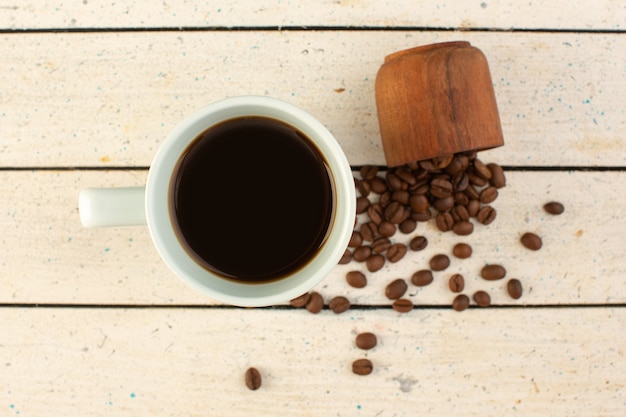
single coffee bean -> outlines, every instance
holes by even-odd
[[[373,255],[369,257],[366,261],[366,265],[367,269],[371,272],[375,272],[383,268],[385,262],[385,258],[382,255],[378,254],[373,254]]]
[[[381,193],[378,204],[379,204],[384,208],[386,208],[391,202],[391,192],[387,191],[386,191],[382,193]]]
[[[517,279],[513,278],[508,281],[507,286],[507,291],[510,297],[514,299],[518,299],[522,297],[523,290],[521,282]]]
[[[410,249],[414,251],[420,251],[426,248],[428,244],[428,241],[426,237],[422,236],[417,236],[412,239],[409,244]]]
[[[374,253],[382,253],[386,251],[391,245],[391,241],[387,238],[383,237],[378,237],[380,238],[375,239],[371,246],[373,254]]]
[[[386,254],[387,258],[390,262],[395,263],[402,259],[407,253],[407,246],[401,243],[397,243],[390,246],[387,250]]]
[[[469,200],[466,206],[470,217],[476,217],[481,207],[480,206],[480,202],[475,199],[471,199],[473,200]]]
[[[368,350],[374,348],[377,344],[377,339],[376,335],[370,332],[364,332],[357,335],[355,342],[357,347],[364,350]]]
[[[420,182],[414,186],[410,187],[409,190],[411,195],[422,195],[424,196],[428,194],[429,190],[429,185],[428,183],[429,179],[427,176],[424,181],[425,182]]]
[[[430,265],[431,270],[436,271],[441,271],[446,269],[450,264],[450,260],[448,256],[444,254],[437,254],[431,258],[429,263]]]
[[[311,296],[310,293],[307,292],[298,297],[295,298],[290,301],[290,305],[298,308],[306,306],[306,305],[309,301]]]
[[[405,216],[405,207],[397,201],[392,201],[384,210],[384,218],[393,223],[398,224],[405,219],[404,214]]]
[[[329,302],[329,309],[333,312],[337,314],[338,314],[342,313],[346,311],[350,308],[350,302],[346,297],[342,296],[337,296],[332,298]]]
[[[245,385],[251,390],[256,390],[260,388],[262,383],[260,372],[254,367],[247,368],[245,375]]]
[[[356,199],[356,213],[359,214],[366,212],[370,205],[370,200],[366,197],[361,196]]]
[[[461,192],[456,192],[453,196],[455,203],[459,206],[466,207],[470,201],[466,194],[465,194]]]
[[[479,175],[473,169],[472,171],[468,170],[467,173],[470,183],[478,187],[482,187],[486,185],[488,182],[488,180],[484,178]]]
[[[444,198],[437,198],[433,203],[434,208],[441,213],[449,211],[454,205],[455,204],[454,197],[450,195]]]
[[[436,220],[436,225],[439,230],[443,232],[446,232],[450,230],[454,227],[454,220],[451,214],[449,213],[441,213],[437,215]]]
[[[539,250],[542,246],[542,239],[537,235],[533,233],[527,232],[521,236],[520,240],[524,247],[531,250],[535,251]]]
[[[378,229],[377,225],[373,222],[367,222],[362,224],[359,230],[362,238],[365,241],[372,242],[378,235]]]
[[[405,220],[399,225],[399,229],[402,233],[407,234],[411,233],[415,230],[417,226],[417,222],[410,218]]]
[[[473,294],[473,298],[477,305],[481,307],[486,307],[490,305],[491,303],[491,299],[488,293],[484,291],[480,290]]]
[[[454,223],[453,229],[452,229],[455,234],[463,236],[468,235],[472,233],[474,229],[474,227],[472,223],[468,221],[461,221],[455,224]]]
[[[360,271],[351,271],[346,274],[346,280],[348,284],[349,285],[354,288],[364,288],[367,284],[367,279],[365,275]]]
[[[430,192],[434,197],[439,198],[445,198],[451,196],[452,190],[453,192],[453,187],[451,182],[444,179],[433,179],[430,184]]]
[[[406,299],[399,299],[395,301],[394,301],[392,305],[392,308],[396,311],[400,313],[406,313],[410,312],[413,308],[413,304],[410,300]]]
[[[371,256],[372,252],[372,251],[371,247],[367,246],[362,246],[360,247],[355,249],[353,255],[353,259],[357,262],[364,262]]]
[[[377,225],[378,225],[383,221],[384,211],[383,207],[378,203],[373,203],[375,204],[371,204],[367,211],[368,216],[373,223]]]
[[[559,215],[563,213],[564,211],[564,206],[561,202],[551,201],[553,202],[546,203],[543,207],[546,212],[553,215]]]
[[[449,287],[452,292],[459,293],[463,291],[465,284],[464,277],[460,274],[456,273],[458,274],[453,274],[450,278],[449,283]]]
[[[451,211],[451,213],[455,221],[460,222],[460,221],[464,221],[466,222],[470,220],[470,216],[467,209],[464,205],[455,205]]]
[[[360,196],[364,197],[368,197],[371,191],[371,187],[368,181],[366,180],[358,180],[356,184],[357,185],[357,189],[359,192]]]
[[[490,206],[483,206],[478,212],[476,217],[479,222],[484,225],[487,225],[491,223],[495,220],[496,216],[496,210]]]
[[[382,221],[378,228],[378,232],[382,237],[387,238],[393,236],[396,232],[396,226],[392,223],[388,221]]]
[[[354,361],[352,365],[352,369],[353,373],[359,375],[363,376],[371,374],[373,370],[373,366],[372,362],[368,359],[362,358],[364,359],[359,359]]]
[[[364,179],[370,180],[377,176],[378,170],[379,169],[375,166],[369,165],[365,165],[361,167],[360,172],[361,177]]]
[[[311,313],[313,314],[317,314],[323,309],[324,303],[323,297],[319,293],[314,291],[315,292],[311,292],[309,301],[306,305],[306,309]]]
[[[476,159],[478,152],[475,150],[470,150],[472,151],[468,151],[464,152],[464,153],[470,161],[472,161]]]
[[[468,296],[464,294],[458,294],[454,299],[452,304],[452,308],[456,311],[462,311],[468,308],[469,307],[470,301]]]
[[[469,258],[472,254],[472,247],[469,245],[465,243],[457,243],[453,248],[452,252],[454,256],[458,258],[463,259]]]
[[[387,182],[387,183],[390,189],[392,190],[396,190],[407,189],[409,185],[402,181],[402,179],[389,170],[386,176]]]
[[[385,290],[385,294],[388,299],[395,300],[401,298],[406,292],[408,288],[406,282],[402,279],[396,279],[388,284]]]
[[[473,164],[474,170],[476,174],[484,179],[489,180],[492,176],[491,170],[481,161],[478,159],[474,159]]]
[[[377,194],[381,194],[388,190],[387,184],[385,180],[379,177],[375,177],[371,179],[369,179],[370,187],[372,192]]]
[[[506,186],[506,180],[504,172],[500,165],[493,163],[487,165],[491,173],[490,184],[498,189]]]
[[[415,285],[420,287],[425,286],[426,286],[432,283],[434,278],[432,272],[429,270],[419,270],[413,274],[411,278],[411,282]]]
[[[470,200],[478,200],[480,195],[479,193],[474,186],[470,184],[467,187],[463,192],[467,195]]]
[[[391,200],[394,201],[399,202],[399,203],[404,205],[408,205],[409,203],[410,196],[409,191],[405,190],[397,190],[393,192],[391,196]]]
[[[417,182],[415,176],[414,176],[409,168],[405,168],[401,167],[395,171],[395,176],[396,174],[399,178],[410,186],[415,185]]]
[[[470,184],[469,178],[467,174],[465,172],[461,172],[456,175],[452,180],[453,188],[455,192],[462,192],[466,190]]]
[[[346,249],[343,254],[339,261],[339,264],[344,265],[350,263],[352,260],[352,252],[348,249]]]
[[[423,161],[419,161],[419,167],[428,172],[432,172],[436,170],[436,168],[432,162],[431,160],[421,160]]]
[[[433,158],[431,160],[435,168],[441,170],[445,169],[449,166],[453,159],[454,158],[454,154],[448,154],[450,155],[441,156]]]
[[[488,204],[494,201],[495,201],[498,196],[498,192],[496,188],[492,186],[488,187],[481,191],[479,198],[479,201],[484,204]]]
[[[465,167],[460,157],[461,156],[455,155],[450,163],[445,169],[446,173],[447,173],[452,176],[456,176],[459,172],[463,171],[467,168],[466,164]]]
[[[432,215],[431,211],[427,209],[428,210],[426,210],[422,212],[413,212],[411,215],[411,219],[416,221],[417,222],[426,222],[430,220],[432,216]]]
[[[506,274],[505,268],[500,265],[494,264],[484,266],[481,270],[481,277],[486,280],[498,280],[504,278]]]
[[[349,242],[348,246],[353,248],[358,247],[362,245],[363,239],[361,235],[358,231],[353,231],[351,238]]]

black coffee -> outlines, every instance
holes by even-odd
[[[259,117],[244,117],[227,121],[210,128],[193,141],[179,161],[170,192],[171,210],[180,240],[195,260],[206,268],[226,278],[254,282],[264,282],[280,279],[307,264],[316,253],[324,241],[331,222],[333,211],[333,184],[326,163],[310,140],[296,129],[276,120]]]

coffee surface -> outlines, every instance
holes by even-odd
[[[307,264],[316,253],[325,239],[331,220],[333,209],[333,185],[325,162],[308,138],[290,126],[272,119],[257,117],[245,117],[224,122],[205,131],[191,144],[179,162],[170,192],[173,217],[181,243],[198,263],[226,278],[254,282],[265,282],[279,279]]]

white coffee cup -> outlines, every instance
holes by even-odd
[[[104,188],[93,188],[82,190],[79,197],[79,211],[82,224],[87,227],[122,226],[147,224],[154,244],[161,257],[173,272],[186,283],[216,300],[239,306],[265,306],[285,302],[308,291],[321,281],[340,260],[348,244],[354,226],[355,212],[355,190],[351,168],[341,148],[331,133],[316,119],[306,112],[286,102],[272,98],[256,96],[242,96],[222,100],[201,109],[176,126],[160,147],[150,167],[146,187]],[[307,264],[281,279],[264,283],[254,283],[225,279],[202,266],[192,258],[181,244],[177,236],[170,211],[170,184],[178,162],[190,143],[210,127],[230,119],[246,116],[255,116],[275,119],[292,126],[310,139],[325,159],[333,182],[334,200],[333,215],[326,238],[321,247]]]

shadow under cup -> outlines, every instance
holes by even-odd
[[[158,251],[171,269],[187,283],[218,300],[240,306],[258,306],[275,304],[294,298],[311,289],[337,264],[347,246],[353,227],[355,212],[354,184],[350,167],[339,145],[325,127],[310,115],[287,103],[263,97],[239,97],[218,102],[194,114],[175,129],[161,147],[151,167],[146,188],[146,211],[149,228]]]

